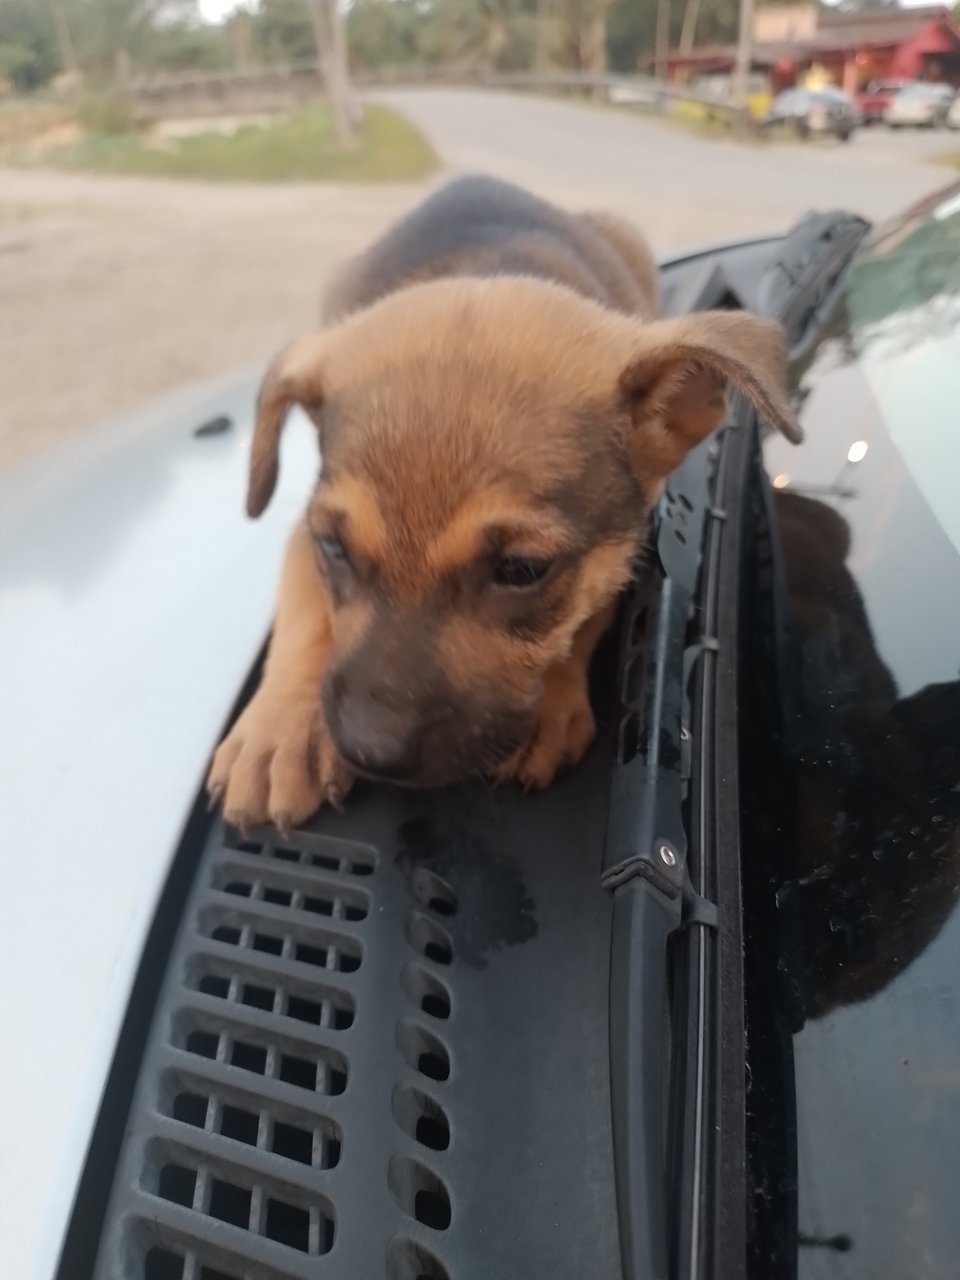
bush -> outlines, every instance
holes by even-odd
[[[102,92],[85,95],[80,101],[77,114],[79,122],[86,131],[97,134],[118,135],[135,131],[135,121],[130,107],[118,95]]]

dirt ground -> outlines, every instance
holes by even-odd
[[[98,177],[48,171],[0,170],[0,466],[7,466],[106,416],[132,408],[158,393],[267,358],[279,344],[314,323],[323,282],[335,267],[423,195],[423,187],[305,185],[239,186]],[[813,204],[846,204],[873,216],[885,215],[949,180],[949,172],[932,168],[918,149],[929,144],[910,141],[909,153],[881,138],[858,139],[849,150],[760,149],[703,141],[666,126],[555,102],[467,92],[395,94],[395,104],[424,129],[452,169],[495,172],[573,206],[606,204],[642,221],[658,250],[783,227]]]
[[[0,172],[0,467],[30,455],[104,417],[136,406],[152,395],[268,357],[276,346],[315,323],[322,284],[331,270],[419,197],[419,187],[240,187],[105,178],[37,171]]]

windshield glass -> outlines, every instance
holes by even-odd
[[[795,1145],[778,1183],[796,1203],[792,1255],[800,1280],[943,1280],[958,1275],[960,1228],[956,1207],[960,1175],[960,651],[960,230],[960,189],[883,231],[853,266],[845,292],[813,352],[796,373],[807,439],[797,450],[770,439],[763,448],[773,482],[776,531],[782,556],[785,628],[779,660],[785,805],[762,854],[769,895],[760,918],[776,920],[775,956],[764,968],[777,974],[776,1016]]]
[[[910,472],[955,547],[960,548],[960,503],[956,494],[960,468],[960,192],[945,199],[917,226],[897,227],[877,242],[874,249],[852,271],[847,302],[852,344],[889,433]]]
[[[769,469],[779,492],[815,496],[842,516],[850,531],[849,567],[854,571],[874,630],[883,636],[886,661],[894,666],[902,693],[911,692],[935,680],[954,680],[960,670],[960,637],[942,624],[943,601],[960,599],[960,504],[955,497],[960,458],[960,189],[927,205],[920,215],[886,227],[852,268],[847,291],[805,367],[796,370],[808,438],[798,450],[771,438],[764,447]]]

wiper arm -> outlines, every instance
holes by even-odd
[[[671,936],[688,921],[715,924],[715,909],[693,891],[687,869],[688,843],[683,814],[688,772],[689,717],[685,698],[692,665],[710,638],[688,645],[689,618],[697,587],[705,528],[709,518],[717,443],[709,440],[693,451],[670,479],[660,510],[653,581],[637,587],[624,610],[620,672],[622,713],[601,882],[615,894],[612,933],[610,1005],[611,1077],[614,1147],[624,1280],[651,1280],[668,1276],[671,1251],[668,1179],[670,1123],[668,1100],[670,1086],[669,945]]]
[[[766,269],[758,288],[758,311],[779,319],[785,328],[792,359],[801,358],[804,350],[818,335],[821,317],[831,308],[833,300],[857,251],[870,231],[870,224],[859,216],[845,212],[831,212],[823,214],[812,213],[805,216],[783,240],[776,255]]]

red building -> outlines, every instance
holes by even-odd
[[[960,27],[946,7],[934,7],[852,12],[819,9],[812,30],[792,38],[776,40],[754,40],[752,70],[768,74],[774,92],[791,84],[813,66],[822,67],[834,82],[852,93],[874,79],[920,79],[960,86]],[[668,60],[668,78],[688,81],[698,76],[732,71],[737,53],[734,46],[696,47],[686,55],[674,54]],[[757,23],[757,35],[763,34],[763,27]]]

